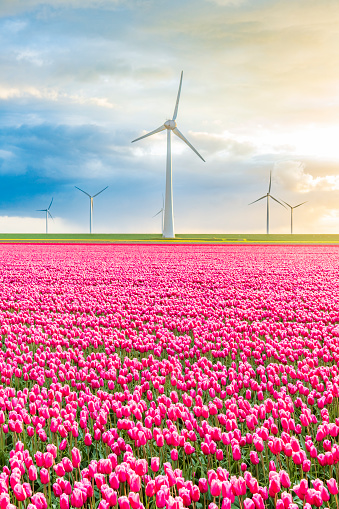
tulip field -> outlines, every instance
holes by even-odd
[[[310,509],[314,507],[338,508],[339,450],[339,252],[337,246],[199,245],[46,245],[0,244],[0,318],[1,340],[0,363],[0,509],[86,508],[91,509],[182,509]]]

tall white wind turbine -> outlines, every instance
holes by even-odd
[[[46,209],[38,209],[37,211],[45,212],[46,216],[46,234],[48,234],[48,221],[49,217],[53,219],[53,218],[50,212],[50,209],[53,202],[53,197],[48,208]]]
[[[92,234],[93,224],[92,222],[93,218],[93,199],[107,189],[110,186],[107,186],[103,189],[94,195],[91,195],[85,191],[76,186],[74,187],[77,188],[77,189],[87,195],[90,199],[90,234]]]
[[[172,169],[171,140],[171,134],[172,132],[183,141],[205,162],[202,156],[198,152],[179,130],[176,121],[177,116],[182,84],[183,74],[182,70],[175,108],[172,119],[167,121],[158,128],[132,141],[132,143],[167,129],[167,149],[166,172],[165,206],[164,211],[164,215],[163,238],[174,238],[175,236],[174,226],[173,205]]]
[[[164,197],[162,197],[162,207],[153,217],[153,218],[161,214],[161,231],[163,235],[164,223]]]
[[[301,203],[295,206],[292,206],[283,200],[282,200],[289,208],[290,206],[291,217],[290,221],[291,229],[291,234],[293,234],[293,210],[298,207],[299,207],[304,204],[308,202],[306,201]]]
[[[271,195],[272,174],[272,171],[270,171],[270,176],[268,193],[267,194],[252,202],[249,205],[253,204],[261,200],[266,198],[267,200],[267,218],[266,233],[269,234],[269,230],[270,212],[270,204],[269,199],[271,198],[279,204],[285,208],[286,208],[282,203]]]

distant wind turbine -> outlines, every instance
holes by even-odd
[[[103,189],[94,195],[91,195],[89,194],[85,191],[76,186],[74,187],[77,188],[77,189],[87,195],[90,199],[90,234],[92,234],[92,226],[93,210],[93,199],[100,194],[110,186],[107,186]]]
[[[292,206],[283,200],[282,200],[289,208],[290,206],[291,216],[291,234],[293,234],[293,210],[298,207],[308,202],[306,201],[301,203],[295,206]]]
[[[158,128],[132,141],[132,143],[167,129],[167,151],[166,174],[166,183],[165,200],[164,215],[163,238],[174,238],[175,236],[174,226],[173,205],[172,171],[171,140],[171,134],[172,132],[188,145],[205,163],[205,161],[199,153],[177,128],[176,120],[177,116],[183,76],[183,72],[182,70],[175,108],[172,119],[167,121]]]
[[[153,217],[153,218],[159,215],[160,214],[161,214],[161,218],[162,232],[163,235],[164,223],[164,198],[162,195],[162,207]]]
[[[50,216],[53,220],[53,218],[49,210],[50,210],[51,206],[53,202],[53,197],[48,208],[46,209],[38,209],[37,211],[45,212],[46,216],[46,234],[48,234],[48,219]]]
[[[285,208],[286,208],[280,201],[275,198],[270,194],[271,190],[272,178],[272,171],[270,171],[270,176],[268,193],[267,194],[252,202],[249,205],[253,204],[261,200],[266,198],[267,200],[267,220],[266,233],[269,234],[269,229],[270,211],[270,206],[269,199],[271,198],[279,204]]]

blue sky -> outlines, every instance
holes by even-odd
[[[160,218],[151,218],[161,206],[165,183],[166,135],[162,133],[132,145],[131,140],[157,127],[172,116],[181,70],[184,75],[178,118],[178,127],[206,159],[205,164],[178,139],[173,140],[173,177],[176,232],[265,232],[265,205],[263,201],[250,207],[249,203],[267,192],[269,170],[273,171],[272,194],[293,204],[308,201],[295,212],[295,232],[336,234],[339,230],[339,126],[339,74],[338,38],[339,7],[336,0],[189,0],[185,1],[141,0],[12,0],[0,2],[0,175],[1,181],[0,232],[38,232],[44,230],[44,219],[36,210],[47,207],[53,196],[51,232],[85,232],[88,228],[88,199],[73,187],[78,186],[93,194],[109,186],[94,202],[94,230],[98,232],[155,232],[160,230]],[[274,203],[271,213],[271,232],[288,233],[289,213]]]

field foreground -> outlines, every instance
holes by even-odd
[[[191,244],[240,244],[244,243],[285,244],[339,244],[339,235],[335,234],[268,234],[204,234],[177,234],[174,239],[163,239],[161,234],[52,234],[0,234],[0,243],[87,243],[91,244],[131,243],[162,244],[180,244],[184,243]]]
[[[75,507],[136,509],[149,508],[292,509],[318,507],[338,508],[339,448],[339,258],[336,246],[310,246],[108,245],[4,245],[0,245],[0,324],[1,328],[0,443],[0,508],[46,509]]]

